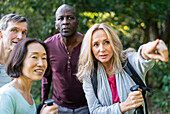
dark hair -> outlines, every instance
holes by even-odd
[[[8,14],[4,16],[3,16],[0,21],[0,29],[2,30],[6,30],[6,29],[8,26],[8,22],[18,22],[16,23],[21,22],[27,22],[26,18],[16,14]]]
[[[21,74],[22,76],[22,70],[23,62],[26,56],[28,50],[27,48],[28,44],[33,43],[40,43],[45,49],[47,56],[47,61],[48,65],[46,71],[44,75],[48,74],[49,72],[50,74],[50,69],[49,54],[48,48],[46,44],[42,41],[32,38],[27,38],[25,39],[24,39],[17,43],[17,44],[14,48],[10,55],[10,57],[7,64],[7,74],[11,77],[16,78],[20,76]]]

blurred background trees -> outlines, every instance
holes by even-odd
[[[31,37],[43,40],[59,32],[55,28],[55,12],[59,6],[65,3],[75,7],[78,13],[78,17],[80,22],[79,31],[84,33],[95,23],[100,23],[102,22],[110,24],[118,34],[122,42],[125,50],[128,47],[132,47],[136,49],[142,44],[147,42],[158,38],[164,40],[170,50],[170,4],[170,0],[0,0],[0,18],[5,15],[9,13],[14,13],[19,14],[27,18],[28,22],[28,37]],[[161,107],[162,111],[166,112],[170,112],[170,94],[168,94],[170,85],[170,72],[169,70],[170,62],[164,63],[160,61],[156,61],[156,64],[152,70],[148,74],[147,80],[147,84],[156,91],[154,95],[151,98],[152,101],[156,103],[153,108]],[[40,102],[41,82],[35,82],[32,91],[32,93],[37,104]]]

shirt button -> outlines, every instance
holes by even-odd
[[[71,59],[71,57],[67,57],[70,59]]]
[[[66,53],[69,54],[69,52]]]

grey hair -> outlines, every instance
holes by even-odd
[[[3,16],[0,21],[0,29],[2,30],[6,30],[6,29],[8,26],[8,22],[18,22],[16,23],[21,22],[27,22],[26,18],[16,14],[8,14],[4,16]]]

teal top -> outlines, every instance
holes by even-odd
[[[4,86],[0,88],[0,114],[36,114],[36,108],[34,100],[33,101],[33,105],[30,105],[24,98],[17,89],[12,86],[13,85],[8,84],[4,85]]]
[[[6,84],[12,81],[12,78],[11,77],[7,75],[6,70],[6,66],[5,65],[1,65],[0,63],[0,87],[1,87]]]

